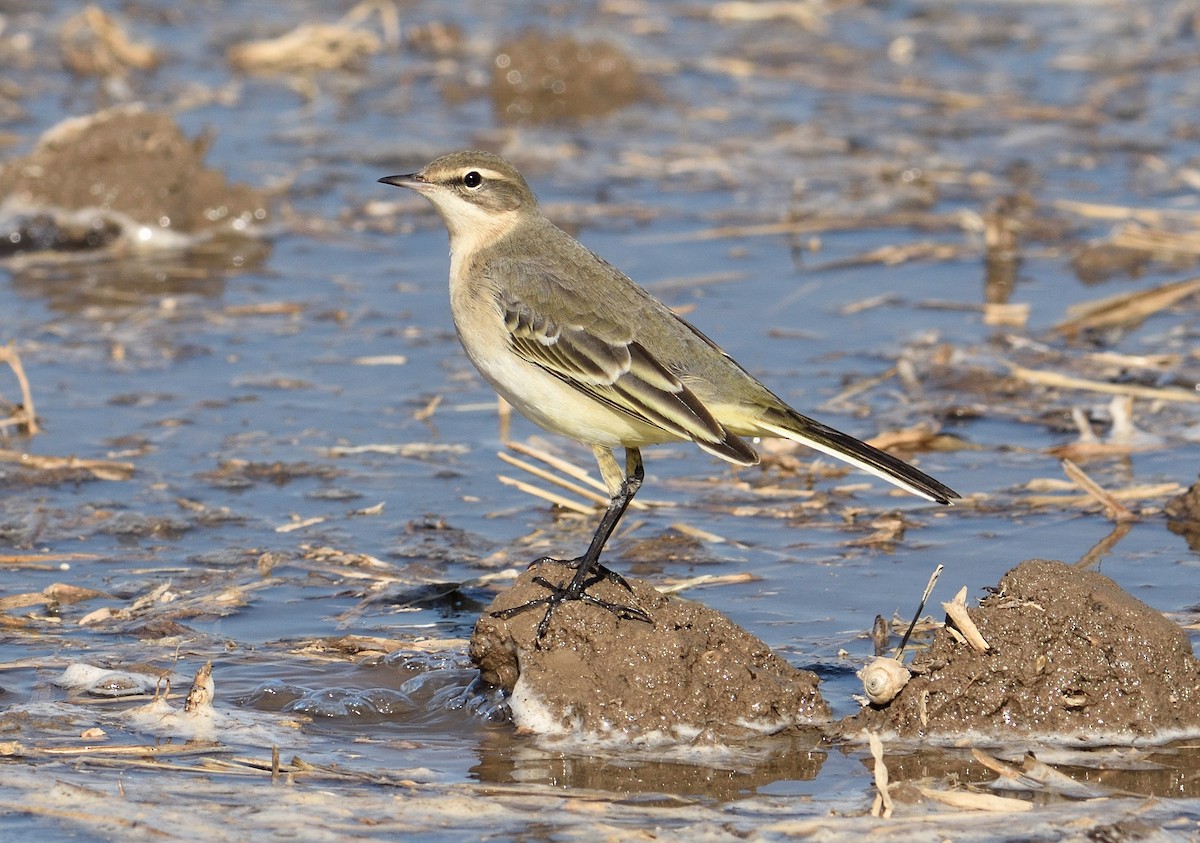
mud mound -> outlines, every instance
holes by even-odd
[[[830,712],[816,690],[816,675],[792,667],[763,643],[715,612],[693,602],[663,595],[642,581],[630,579],[633,595],[606,581],[588,592],[610,602],[636,606],[654,617],[654,624],[618,618],[603,609],[577,602],[556,608],[546,636],[537,643],[534,631],[544,612],[537,608],[505,621],[489,614],[545,596],[546,590],[531,581],[538,574],[553,582],[564,582],[571,572],[562,565],[542,564],[524,573],[511,589],[499,595],[478,622],[469,647],[485,682],[509,689],[514,720],[520,729],[543,734],[570,734],[621,739],[722,740],[774,731],[799,723],[827,720]]]
[[[1164,737],[1200,729],[1200,667],[1183,630],[1100,574],[1074,569],[1060,562],[1033,560],[1018,565],[1001,579],[998,589],[969,613],[991,649],[981,653],[955,639],[946,629],[939,630],[929,650],[915,657],[911,666],[914,676],[898,697],[885,706],[870,707],[838,724],[844,734],[855,734],[864,727],[893,731],[904,737],[975,734],[992,736],[1039,735],[1094,741],[1123,741],[1140,737]]]
[[[10,161],[0,171],[0,195],[3,199],[4,253],[33,250],[57,250],[102,247],[121,237],[142,242],[164,232],[193,234],[202,231],[245,231],[267,219],[266,196],[243,184],[229,184],[221,173],[203,165],[211,138],[187,139],[171,116],[130,105],[67,120],[46,132],[30,154]]]
[[[631,59],[612,44],[602,41],[584,43],[567,36],[554,36],[532,28],[500,47],[493,62],[490,92],[496,114],[503,120],[542,123],[573,121],[602,116],[653,95],[653,84],[637,72]]]
[[[1190,550],[1200,550],[1200,481],[1191,485],[1188,490],[1167,502],[1164,511],[1168,519],[1168,530],[1184,537]]]

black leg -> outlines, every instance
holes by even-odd
[[[639,451],[630,447],[627,451],[628,472],[613,495],[588,548],[582,556],[567,561],[548,557],[537,560],[533,564],[552,562],[566,565],[576,570],[568,585],[558,586],[541,577],[536,577],[534,581],[549,591],[547,595],[512,608],[491,613],[495,617],[507,619],[539,606],[546,606],[545,613],[537,628],[538,640],[545,636],[553,610],[561,603],[576,600],[600,607],[619,617],[653,623],[651,617],[641,609],[602,600],[586,593],[588,588],[607,578],[633,592],[623,577],[600,564],[599,558],[604,547],[643,482],[644,472]]]

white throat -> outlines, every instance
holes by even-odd
[[[439,196],[433,203],[444,221],[449,233],[451,256],[472,255],[496,242],[518,224],[519,210],[496,212],[487,210],[455,196]]]

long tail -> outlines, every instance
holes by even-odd
[[[790,410],[771,410],[755,421],[764,433],[797,442],[841,460],[883,479],[911,493],[940,504],[950,504],[961,496],[954,490],[896,457],[837,430]]]

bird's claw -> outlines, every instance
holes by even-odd
[[[606,579],[623,588],[631,594],[633,593],[632,588],[624,577],[618,573],[597,562],[592,564],[592,569],[597,576],[588,582],[588,586],[594,584],[602,579]],[[543,557],[533,561],[527,568],[531,569],[544,563],[562,565],[576,570],[586,561],[583,556],[568,560],[549,557]]]
[[[648,613],[635,607],[607,601],[587,593],[587,589],[606,579],[619,583],[632,593],[632,589],[620,575],[601,566],[596,574],[582,582],[578,588],[572,589],[573,582],[565,586],[557,585],[541,576],[534,576],[533,582],[549,591],[547,595],[507,609],[492,612],[490,616],[502,619],[509,619],[544,604],[546,611],[536,627],[536,640],[540,642],[548,631],[550,619],[555,609],[562,603],[577,600],[599,607],[622,619],[641,621],[653,625],[653,620]],[[537,562],[549,561],[576,567],[579,560],[559,560],[546,558]]]

